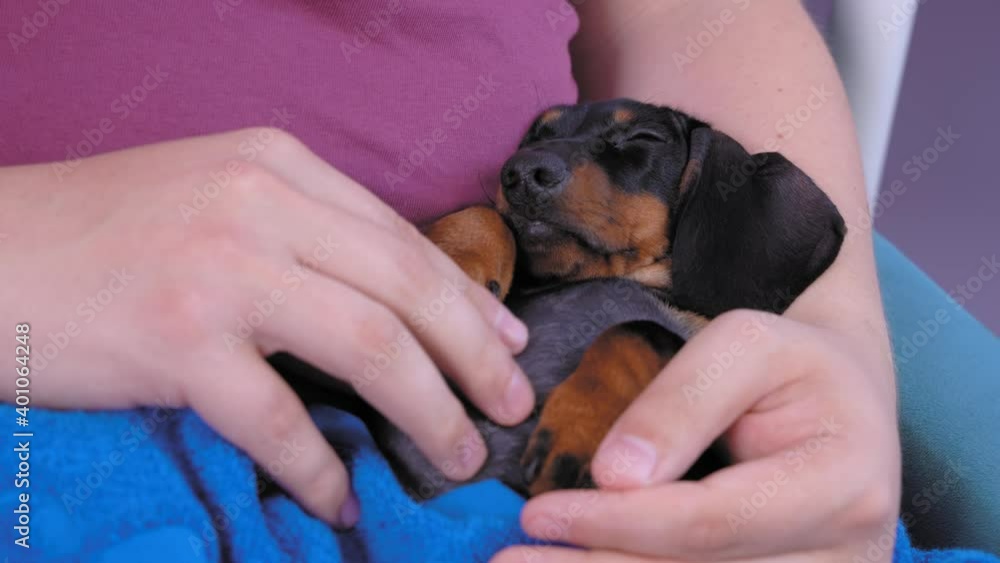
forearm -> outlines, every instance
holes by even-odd
[[[860,156],[846,95],[827,48],[800,3],[794,0],[708,0],[701,2],[588,1],[580,4],[581,30],[573,44],[574,68],[583,97],[594,99],[628,97],[672,106],[704,119],[740,142],[751,152],[779,151],[810,175],[837,205],[848,224],[848,235],[836,263],[788,311],[793,318],[838,329],[856,339],[859,346],[886,361],[889,349],[877,283]]]

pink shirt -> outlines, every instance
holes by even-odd
[[[536,113],[550,104],[575,102],[577,94],[567,46],[578,25],[573,9],[563,0],[514,0],[503,2],[452,0],[325,1],[319,0],[175,0],[168,3],[116,2],[85,3],[66,0],[2,0],[0,12],[0,165],[60,161],[164,140],[268,124],[288,129],[327,161],[365,185],[408,218],[420,222],[486,198],[481,184],[493,189],[499,169]]]

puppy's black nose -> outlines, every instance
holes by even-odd
[[[500,179],[507,198],[511,203],[519,203],[525,201],[537,201],[557,195],[565,185],[569,172],[565,164],[561,158],[549,152],[539,151],[520,151],[507,161],[501,171]]]

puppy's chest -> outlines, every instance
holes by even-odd
[[[671,284],[671,258],[658,253],[645,250],[631,250],[605,255],[599,255],[575,245],[555,249],[544,255],[532,259],[546,263],[538,265],[542,271],[563,273],[556,282],[572,282],[592,279],[615,278],[632,280],[653,289],[669,289]]]
[[[627,257],[622,257],[621,273],[611,274],[617,277],[622,277],[633,280],[645,286],[655,289],[669,289],[671,282],[671,261],[669,257],[664,257],[657,259],[650,258],[642,260],[629,261]]]

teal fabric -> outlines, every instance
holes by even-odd
[[[1000,339],[965,311],[961,304],[976,299],[971,289],[989,290],[990,283],[1000,283],[1000,275],[988,267],[991,257],[985,257],[983,264],[970,266],[970,276],[981,276],[980,283],[971,283],[965,295],[957,293],[953,299],[883,237],[877,235],[875,245],[881,289],[892,338],[898,378],[900,418],[904,471],[901,519],[911,531],[913,543],[921,548],[955,546],[983,549],[1000,555],[1000,374]]]

